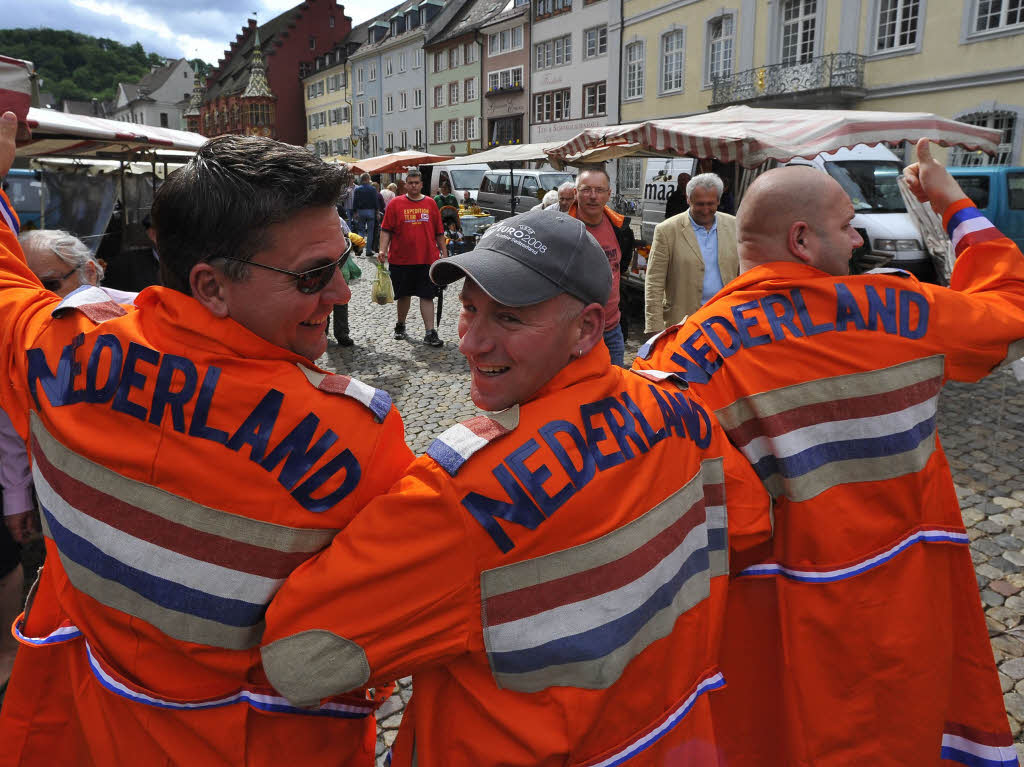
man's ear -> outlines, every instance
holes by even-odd
[[[808,264],[812,264],[813,256],[810,240],[813,234],[809,225],[806,221],[797,220],[791,224],[788,232],[787,243],[787,249],[798,261]]]
[[[579,336],[578,340],[579,348],[583,355],[587,353],[603,339],[604,329],[604,307],[596,302],[584,307],[577,319]]]
[[[224,284],[227,280],[225,275],[206,261],[193,265],[189,275],[190,286],[193,297],[215,316],[221,318],[230,316],[229,309],[225,296]]]

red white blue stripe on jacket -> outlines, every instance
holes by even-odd
[[[19,220],[13,208],[10,204],[5,194],[0,193],[0,218],[9,229],[17,236],[20,232]]]
[[[965,207],[952,215],[947,224],[947,230],[953,245],[956,256],[960,256],[965,249],[972,245],[1001,238],[1004,236],[976,207]]]
[[[941,760],[958,763],[970,767],[1015,767],[1020,764],[1010,733],[996,734],[986,732],[957,723],[946,722],[942,737]]]

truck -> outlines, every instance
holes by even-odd
[[[948,168],[963,190],[985,216],[1005,235],[1015,242],[1018,247],[1024,250],[1024,167],[996,166],[965,166]]]

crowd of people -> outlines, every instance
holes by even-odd
[[[281,761],[365,767],[374,764],[375,710],[398,677],[413,676],[413,692],[390,756],[393,765],[736,765],[1017,764],[950,472],[934,429],[938,393],[945,379],[976,380],[1024,352],[1024,255],[973,207],[922,139],[905,177],[912,192],[941,215],[959,255],[950,288],[933,287],[895,270],[850,277],[848,262],[858,242],[850,200],[829,176],[801,167],[770,170],[752,184],[734,219],[716,211],[721,184],[700,174],[685,187],[690,211],[659,226],[652,262],[665,258],[651,338],[628,370],[617,316],[619,272],[634,248],[628,226],[608,208],[608,173],[588,167],[554,204],[495,223],[469,251],[450,251],[441,212],[451,201],[426,197],[417,171],[386,205],[367,177],[348,194],[344,170],[269,138],[214,138],[160,187],[151,209],[162,282],[135,295],[103,291],[98,270],[54,242],[19,241],[17,212],[0,196],[0,354],[9,380],[0,402],[31,469],[47,560],[12,633],[20,644],[0,718],[0,765],[113,764],[272,765]],[[315,365],[326,348],[328,319],[351,295],[340,272],[352,252],[339,205],[390,271],[397,299],[396,338],[404,337],[412,297],[418,298],[427,344],[438,345],[432,304],[437,288],[460,283],[458,335],[478,416],[444,430],[418,459],[405,444],[402,420],[386,392]],[[18,124],[11,112],[0,118],[0,173],[11,167]],[[11,524],[16,535],[29,535],[36,502]]]

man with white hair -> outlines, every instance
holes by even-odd
[[[656,227],[647,267],[645,286],[645,333],[656,333],[681,321],[710,299],[727,283],[738,275],[738,263],[735,217],[717,211],[723,191],[723,181],[714,173],[704,173],[693,177],[685,186],[689,210],[666,219]]]

